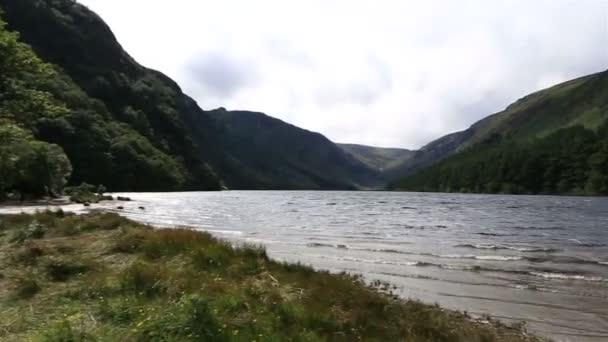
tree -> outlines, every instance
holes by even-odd
[[[32,135],[17,125],[6,122],[0,122],[0,197],[6,197],[7,192],[19,192],[22,198],[26,196],[55,195],[61,192],[67,181],[72,171],[71,163],[61,148],[57,145],[35,140]]]

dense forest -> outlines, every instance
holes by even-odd
[[[394,185],[397,189],[419,191],[458,192],[526,194],[608,194],[608,121],[595,131],[576,126],[559,130],[544,138],[525,143],[519,143],[511,140],[503,141],[488,141],[474,146],[418,173],[401,181]]]
[[[18,34],[8,30],[3,20],[0,24],[0,67],[2,74],[0,81],[0,124],[2,144],[0,148],[0,193],[4,196],[11,192],[35,196],[58,193],[71,175],[71,182],[78,184],[85,181],[98,184],[104,184],[114,189],[166,190],[182,188],[188,182],[195,182],[194,178],[183,162],[166,154],[127,124],[114,120],[103,102],[89,97],[60,69],[41,60],[30,46],[20,42]],[[219,188],[211,182],[209,188]]]

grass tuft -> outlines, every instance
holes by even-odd
[[[33,297],[41,291],[41,289],[37,281],[31,275],[24,278],[18,278],[16,285],[16,294],[17,298],[22,299],[29,299]]]
[[[89,267],[80,263],[58,260],[51,260],[45,266],[47,275],[52,281],[61,282],[66,281],[75,276],[80,275],[88,271]]]

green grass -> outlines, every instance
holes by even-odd
[[[100,213],[79,216],[63,213],[44,212],[33,215],[0,216],[0,340],[7,341],[331,341],[533,341],[540,340],[495,322],[484,324],[471,320],[466,315],[413,301],[398,300],[367,285],[358,277],[317,271],[305,265],[280,263],[269,259],[264,249],[257,246],[236,248],[207,234],[184,229],[155,230],[112,214]],[[34,224],[36,235],[30,233]]]

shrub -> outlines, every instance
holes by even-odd
[[[219,244],[210,245],[206,247],[197,249],[191,254],[191,260],[193,265],[200,270],[213,270],[226,267],[234,255],[234,250],[228,245],[217,243]]]
[[[37,245],[33,244],[30,244],[24,247],[13,256],[13,260],[20,263],[27,265],[33,265],[37,262],[39,257],[43,256],[45,254],[45,250]]]
[[[85,265],[77,263],[71,263],[63,261],[50,261],[46,266],[46,270],[47,274],[51,280],[56,281],[65,281],[72,277],[86,272],[89,268]]]
[[[37,294],[41,289],[39,285],[36,280],[32,277],[28,277],[26,278],[22,278],[17,281],[17,285],[16,292],[17,297],[23,299],[27,299],[31,298]]]
[[[38,239],[43,238],[47,230],[45,226],[41,224],[37,221],[34,221],[24,228],[18,229],[14,234],[10,242],[14,242],[21,243],[26,240],[33,239]]]
[[[165,291],[165,288],[163,282],[163,270],[157,266],[150,264],[138,262],[132,265],[123,272],[120,279],[120,286],[123,291],[145,296],[148,297],[153,297],[159,295]]]

